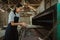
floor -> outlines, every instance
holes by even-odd
[[[26,30],[24,29],[24,30],[21,30],[22,32],[20,33],[20,31],[19,31],[19,40],[43,40],[40,37],[37,36],[37,34],[34,32],[34,30],[32,29],[30,30],[30,29],[28,29]],[[0,40],[3,40],[3,37],[5,33],[5,30],[0,30]],[[25,30],[25,31],[24,30]],[[22,34],[22,35],[21,35]]]
[[[33,29],[27,29],[25,30],[21,30],[21,33],[19,37],[19,40],[40,40],[41,38],[37,35],[36,31],[35,33]],[[22,35],[21,36],[21,34],[22,34]]]

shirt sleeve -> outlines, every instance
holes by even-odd
[[[15,16],[13,12],[10,12],[8,20],[8,24],[9,23],[12,21],[14,21],[14,16]]]

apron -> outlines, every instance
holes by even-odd
[[[18,35],[17,26],[12,26],[11,23],[9,23],[7,28],[6,29],[5,36],[3,40],[18,40]],[[18,23],[19,17],[18,18],[15,14],[14,21],[14,23]]]

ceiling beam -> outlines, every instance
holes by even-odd
[[[26,0],[22,0],[21,2],[23,6],[25,2],[25,1]]]
[[[32,6],[39,6],[41,4],[29,4]]]

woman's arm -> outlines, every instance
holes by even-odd
[[[23,22],[15,23],[12,21],[11,24],[12,26],[16,26],[19,25],[24,27],[28,25],[27,24]]]
[[[13,26],[17,25],[15,26],[19,25],[22,25],[22,23],[15,23],[12,21],[11,20],[11,25]]]

